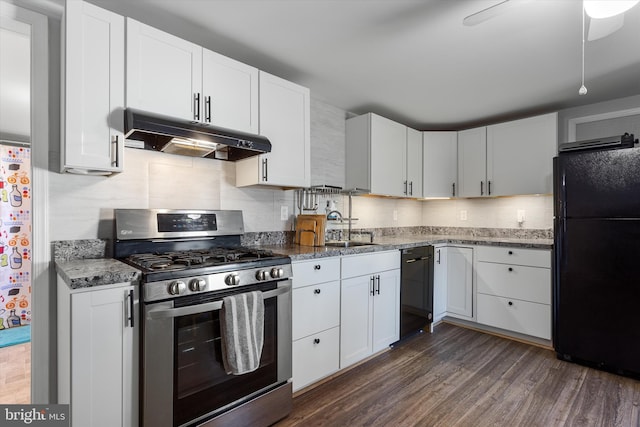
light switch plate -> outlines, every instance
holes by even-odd
[[[525,210],[517,210],[517,222],[521,224],[522,223],[525,221]]]
[[[284,205],[286,206],[281,206],[281,220],[284,221],[288,220],[288,206]]]
[[[393,210],[393,220],[396,221],[398,220],[398,212],[397,210]]]
[[[462,221],[466,221],[467,219],[467,211],[465,210],[460,210],[460,220]]]

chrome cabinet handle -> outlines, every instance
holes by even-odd
[[[265,157],[262,161],[262,166],[263,174],[262,178],[264,182],[267,182],[268,180],[268,159],[266,158]]]
[[[211,96],[207,96],[206,98],[205,96],[205,120],[206,122],[211,123]]]
[[[484,195],[484,183],[485,182],[481,181],[481,196]]]
[[[314,270],[319,270],[321,269],[321,265],[319,264],[315,265],[314,266]]]
[[[370,294],[372,297],[375,293],[375,278],[374,276],[370,276]]]
[[[318,344],[320,343],[320,339],[319,338],[315,338],[314,340],[314,344]]]
[[[194,120],[200,121],[200,93],[195,93],[194,96]]]
[[[437,260],[437,264],[440,264],[441,263],[440,256],[440,251],[442,250],[438,249],[437,252],[438,257]]]
[[[133,328],[135,323],[134,318],[134,290],[129,290],[126,294],[125,298],[128,300],[128,305],[124,306],[128,309],[125,310],[125,325],[129,324],[128,325]]]
[[[402,194],[408,195],[408,189],[407,191],[408,181],[405,180],[404,183],[404,193]]]
[[[380,292],[380,275],[378,275],[376,276],[377,284],[377,290],[376,292],[379,296]]]
[[[199,304],[177,308],[169,308],[171,309],[164,308],[152,309],[147,312],[147,319],[173,318],[183,316],[220,310],[223,304],[222,300],[218,300],[209,303]],[[269,291],[263,292],[263,299],[266,299],[278,296],[290,292],[291,288],[290,283]]]
[[[455,197],[456,195],[456,191],[455,186],[456,186],[455,182],[453,183],[452,184],[452,197]]]
[[[320,294],[321,292],[321,290],[319,289],[314,289],[314,294]]]
[[[112,158],[111,165],[113,167],[117,167],[119,163],[119,155],[118,151],[119,143],[119,135],[113,135],[112,138],[112,145],[111,160]]]
[[[409,183],[409,195],[413,195],[413,191],[412,187],[413,183],[412,181],[410,182]]]
[[[488,181],[488,195],[491,195],[491,181]]]

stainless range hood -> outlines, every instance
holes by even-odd
[[[203,157],[215,159],[234,161],[272,151],[271,144],[268,139],[260,135],[252,134],[193,121],[160,115],[127,107],[125,111],[125,139],[141,141],[145,145],[140,147],[145,149],[195,157]]]

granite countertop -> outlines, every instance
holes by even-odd
[[[486,237],[462,235],[426,235],[385,236],[375,237],[373,245],[349,247],[317,247],[301,246],[294,244],[268,245],[257,245],[263,249],[268,249],[290,257],[294,261],[318,258],[376,252],[382,251],[403,249],[420,246],[444,243],[451,244],[480,245],[537,249],[552,249],[554,240],[537,238],[533,239],[502,237]]]
[[[59,241],[53,242],[53,251],[56,271],[71,289],[75,289],[122,283],[130,283],[139,281],[141,274],[139,270],[109,257],[107,241],[99,239],[87,239],[85,240]]]
[[[140,279],[141,273],[139,270],[126,264],[111,258],[102,258],[100,259],[77,259],[66,261],[56,261],[56,271],[69,287],[73,289],[92,287],[111,284],[136,282]]]
[[[254,246],[261,249],[267,249],[290,257],[293,261],[402,249],[433,244],[449,244],[482,245],[539,249],[553,249],[553,239],[543,238],[488,237],[457,234],[411,234],[407,233],[393,236],[375,236],[373,245],[349,247],[311,247],[292,244],[259,244]],[[56,271],[71,289],[86,288],[112,284],[138,282],[142,273],[137,269],[117,260],[110,258],[105,240],[94,239],[90,240],[62,241],[54,242],[54,255]]]

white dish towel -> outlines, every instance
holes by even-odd
[[[256,291],[224,297],[220,320],[221,330],[223,363],[227,374],[240,375],[254,371],[259,367],[262,352],[264,337],[264,305],[262,292]]]

